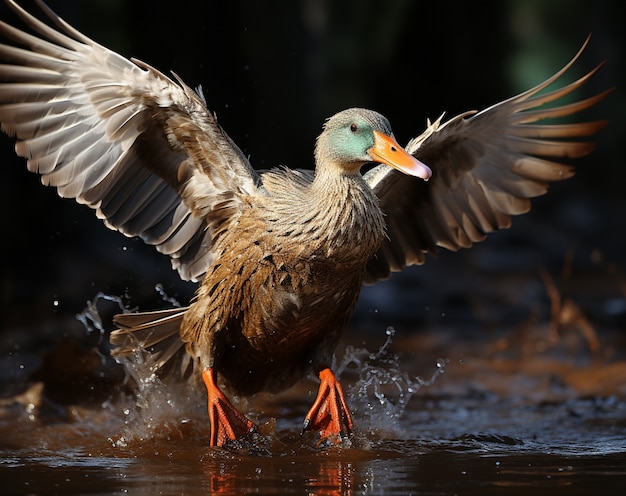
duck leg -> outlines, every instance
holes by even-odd
[[[255,424],[237,410],[219,388],[216,381],[216,373],[214,369],[210,367],[203,371],[202,376],[208,392],[208,411],[211,431],[210,446],[223,446],[226,442],[244,437],[255,429]]]
[[[353,423],[349,410],[347,406],[342,388],[334,373],[328,368],[324,368],[318,374],[321,381],[316,399],[305,418],[302,433],[308,430],[318,430],[320,433],[320,442],[331,440],[336,442],[340,441],[341,437],[351,433],[353,429]]]

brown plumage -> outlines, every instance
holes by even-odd
[[[10,0],[4,0],[35,34],[30,34],[0,21],[0,33],[6,41],[0,48],[0,118],[3,131],[17,138],[16,153],[27,158],[28,170],[41,174],[43,183],[57,188],[59,194],[89,205],[108,226],[128,236],[138,236],[168,256],[183,280],[203,280],[189,308],[116,316],[117,330],[110,337],[117,357],[150,347],[148,362],[156,372],[176,362],[180,375],[201,375],[207,386],[213,445],[245,435],[254,425],[234,409],[215,383],[219,373],[233,391],[242,394],[282,390],[313,370],[321,379],[320,394],[305,419],[305,428],[320,430],[322,438],[333,438],[352,430],[352,422],[339,385],[329,368],[334,350],[364,282],[373,283],[406,266],[424,263],[424,254],[440,247],[456,250],[482,240],[488,232],[510,226],[510,217],[529,210],[529,198],[545,193],[548,183],[572,176],[572,168],[553,160],[589,154],[594,145],[580,139],[599,130],[605,122],[551,123],[542,120],[575,114],[596,104],[607,92],[578,102],[548,106],[582,86],[598,68],[574,82],[547,93],[537,94],[564,74],[580,54],[547,81],[522,94],[477,113],[466,113],[443,123],[439,118],[403,149],[393,139],[389,122],[377,112],[351,108],[330,118],[317,142],[315,172],[279,168],[259,174],[225,133],[199,94],[139,61],[126,59],[99,45],[59,19],[41,2],[37,2],[58,28],[50,28]],[[371,161],[381,163],[362,176],[361,165]]]

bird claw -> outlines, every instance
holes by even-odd
[[[211,431],[210,446],[224,446],[227,442],[236,440],[244,437],[256,430],[256,425],[235,408],[219,388],[216,383],[215,378],[215,372],[212,368],[208,368],[203,371],[202,376],[207,388],[208,396],[208,411]]]
[[[339,382],[333,373],[328,367],[319,372],[320,384],[316,400],[306,415],[301,433],[302,436],[307,430],[318,430],[320,434],[320,440],[318,444],[329,442],[340,443],[342,438],[352,433],[353,425],[351,415],[347,406],[342,388]]]

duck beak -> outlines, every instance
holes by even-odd
[[[431,177],[432,173],[431,169],[427,166],[405,151],[392,136],[389,136],[374,130],[374,146],[367,151],[368,155],[376,162],[383,163],[392,167],[408,175],[419,177],[426,181]]]

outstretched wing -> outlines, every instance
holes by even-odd
[[[56,30],[34,17],[11,0],[5,0],[30,30],[26,32],[0,21],[0,34],[6,41],[0,45],[0,119],[3,131],[17,138],[16,153],[28,159],[28,170],[41,174],[43,184],[56,187],[60,196],[73,198],[92,207],[107,226],[130,236],[138,236],[171,258],[173,266],[184,280],[197,280],[212,262],[211,227],[213,222],[220,222],[232,215],[242,195],[256,193],[258,177],[243,154],[223,131],[202,98],[178,79],[177,83],[152,67],[135,60],[129,60],[91,40],[67,24],[39,0],[38,4],[56,26]]]
[[[426,183],[382,165],[368,172],[364,177],[379,198],[386,217],[388,237],[367,267],[366,283],[373,283],[408,265],[423,264],[426,252],[435,253],[439,246],[455,251],[481,241],[492,231],[510,226],[511,216],[527,212],[530,208],[530,198],[546,193],[549,182],[562,180],[573,176],[573,168],[552,160],[581,157],[591,152],[595,145],[580,139],[596,132],[605,125],[605,121],[564,123],[555,123],[553,119],[575,114],[592,106],[602,99],[610,90],[577,102],[543,106],[561,99],[580,87],[599,69],[600,65],[578,80],[549,92],[539,94],[567,72],[585,48],[586,43],[566,66],[546,81],[527,91],[478,113],[468,112],[441,124],[441,117],[427,127],[422,135],[410,141],[406,149],[433,170],[433,177]]]

